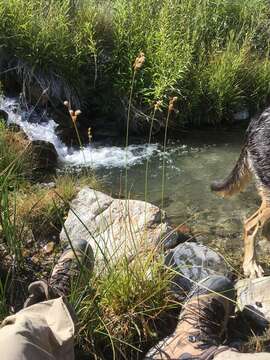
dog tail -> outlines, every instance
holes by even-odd
[[[211,185],[211,190],[215,192],[219,195],[223,197],[230,196],[243,190],[246,185],[249,181],[251,177],[251,173],[250,168],[248,164],[248,160],[247,147],[245,144],[242,149],[238,160],[236,164],[230,174],[223,180],[214,181]]]

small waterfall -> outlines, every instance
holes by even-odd
[[[57,123],[52,119],[47,119],[46,121],[32,122],[25,120],[23,116],[23,112],[20,107],[18,99],[3,97],[0,100],[0,108],[8,113],[9,117],[8,122],[18,124],[24,131],[31,140],[43,140],[51,143],[54,145],[60,160],[63,164],[73,166],[87,166],[95,169],[103,167],[107,168],[111,168],[115,167],[119,168],[128,167],[141,163],[146,159],[155,154],[158,148],[158,144],[129,145],[127,148],[115,146],[100,146],[94,144],[90,144],[81,149],[76,149],[66,146],[59,138],[56,133]]]

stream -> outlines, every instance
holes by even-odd
[[[127,148],[117,145],[107,145],[106,142],[89,144],[82,150],[66,146],[56,135],[57,124],[51,119],[39,122],[30,122],[24,118],[17,99],[11,98],[0,98],[0,108],[9,113],[9,122],[19,124],[30,139],[48,141],[54,144],[58,154],[61,169],[68,169],[79,170],[85,166],[94,169],[98,177],[102,179],[108,192],[114,195],[120,194],[122,197],[125,193],[126,173],[127,175],[128,193],[131,198],[146,200],[164,208],[169,218],[174,225],[185,223],[205,242],[223,239],[239,247],[239,241],[233,241],[241,236],[243,219],[256,210],[259,200],[254,185],[250,184],[244,192],[229,199],[223,199],[210,192],[209,185],[213,180],[225,177],[229,173],[238,157],[242,140],[244,136],[244,130],[207,130],[201,131],[195,130],[183,135],[182,139],[168,142],[164,153],[162,144],[131,144]],[[166,186],[162,187],[162,175]],[[146,167],[148,167],[148,173],[146,177]]]

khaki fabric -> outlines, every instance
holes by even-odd
[[[74,317],[68,305],[62,297],[56,299],[47,301],[36,304],[24,309],[13,315],[6,318],[3,322],[0,329],[0,360],[74,360],[74,343],[73,339],[75,330]]]
[[[222,352],[214,357],[215,360],[270,360],[270,353],[241,353],[230,350],[229,350]]]

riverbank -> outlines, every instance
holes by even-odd
[[[1,184],[1,241],[0,254],[1,258],[0,281],[0,319],[20,309],[27,294],[27,287],[32,280],[49,278],[51,271],[61,252],[63,236],[67,233],[71,236],[90,236],[94,232],[94,239],[107,239],[107,234],[113,237],[112,245],[124,237],[124,231],[119,227],[124,215],[118,212],[120,203],[124,206],[126,200],[113,199],[88,187],[99,189],[103,187],[90,170],[83,176],[74,177],[70,175],[60,176],[50,175],[43,169],[44,180],[32,170],[37,168],[30,153],[26,151],[29,141],[17,128],[8,128],[2,123],[0,134]],[[171,292],[175,270],[164,264],[164,252],[153,243],[149,243],[150,237],[146,237],[148,247],[143,250],[141,245],[133,247],[134,242],[144,238],[145,230],[137,227],[149,221],[148,231],[158,238],[157,229],[161,229],[159,219],[164,217],[156,206],[132,200],[127,200],[129,211],[134,211],[128,217],[133,223],[127,227],[132,236],[110,257],[105,257],[110,263],[100,268],[96,256],[93,276],[87,283],[73,288],[69,300],[73,305],[79,317],[79,321],[77,341],[79,358],[122,359],[139,359],[147,349],[170,331],[176,323],[177,317],[182,301]],[[177,236],[171,243],[172,247],[177,246],[177,241],[191,243],[196,241],[208,243],[207,253],[211,252],[210,248],[218,250],[222,255],[214,266],[212,256],[210,269],[217,268],[227,273],[227,267],[232,269],[233,278],[242,278],[239,230],[241,224],[237,224],[236,247],[230,248],[223,237],[209,243],[210,229],[205,222],[204,229],[194,235],[188,225],[184,224],[173,231]],[[232,321],[231,337],[236,336],[239,343],[245,351],[268,349],[269,333],[259,336],[255,326],[240,317]],[[266,271],[269,263],[266,252],[260,258]],[[134,249],[135,253],[130,261],[130,253],[122,253],[124,248]],[[241,336],[234,330],[236,322],[241,328]],[[115,263],[111,262],[120,249],[121,255]],[[90,230],[85,233],[85,223]],[[108,226],[114,227],[106,233]],[[83,216],[84,222],[79,221]],[[111,205],[111,210],[106,209]]]
[[[230,122],[236,112],[247,110],[251,113],[268,104],[270,64],[268,57],[269,47],[269,2],[264,0],[233,2],[228,0],[218,1],[203,0],[167,1],[136,0],[76,1],[63,0],[55,2],[26,0],[16,0],[2,3],[0,8],[1,78],[6,89],[21,92],[32,103],[49,101],[51,105],[62,104],[63,99],[70,99],[74,106],[83,108],[83,115],[80,121],[84,129],[91,127],[95,130],[102,122],[103,130],[107,126],[111,128],[117,118],[117,126],[125,133],[128,101],[132,80],[132,64],[140,51],[145,53],[145,65],[135,76],[133,84],[133,99],[130,126],[134,132],[143,133],[148,128],[154,102],[161,101],[160,109],[165,112],[156,112],[156,131],[163,128],[170,96],[178,96],[177,113],[170,120],[169,125],[172,129],[191,124]]]

